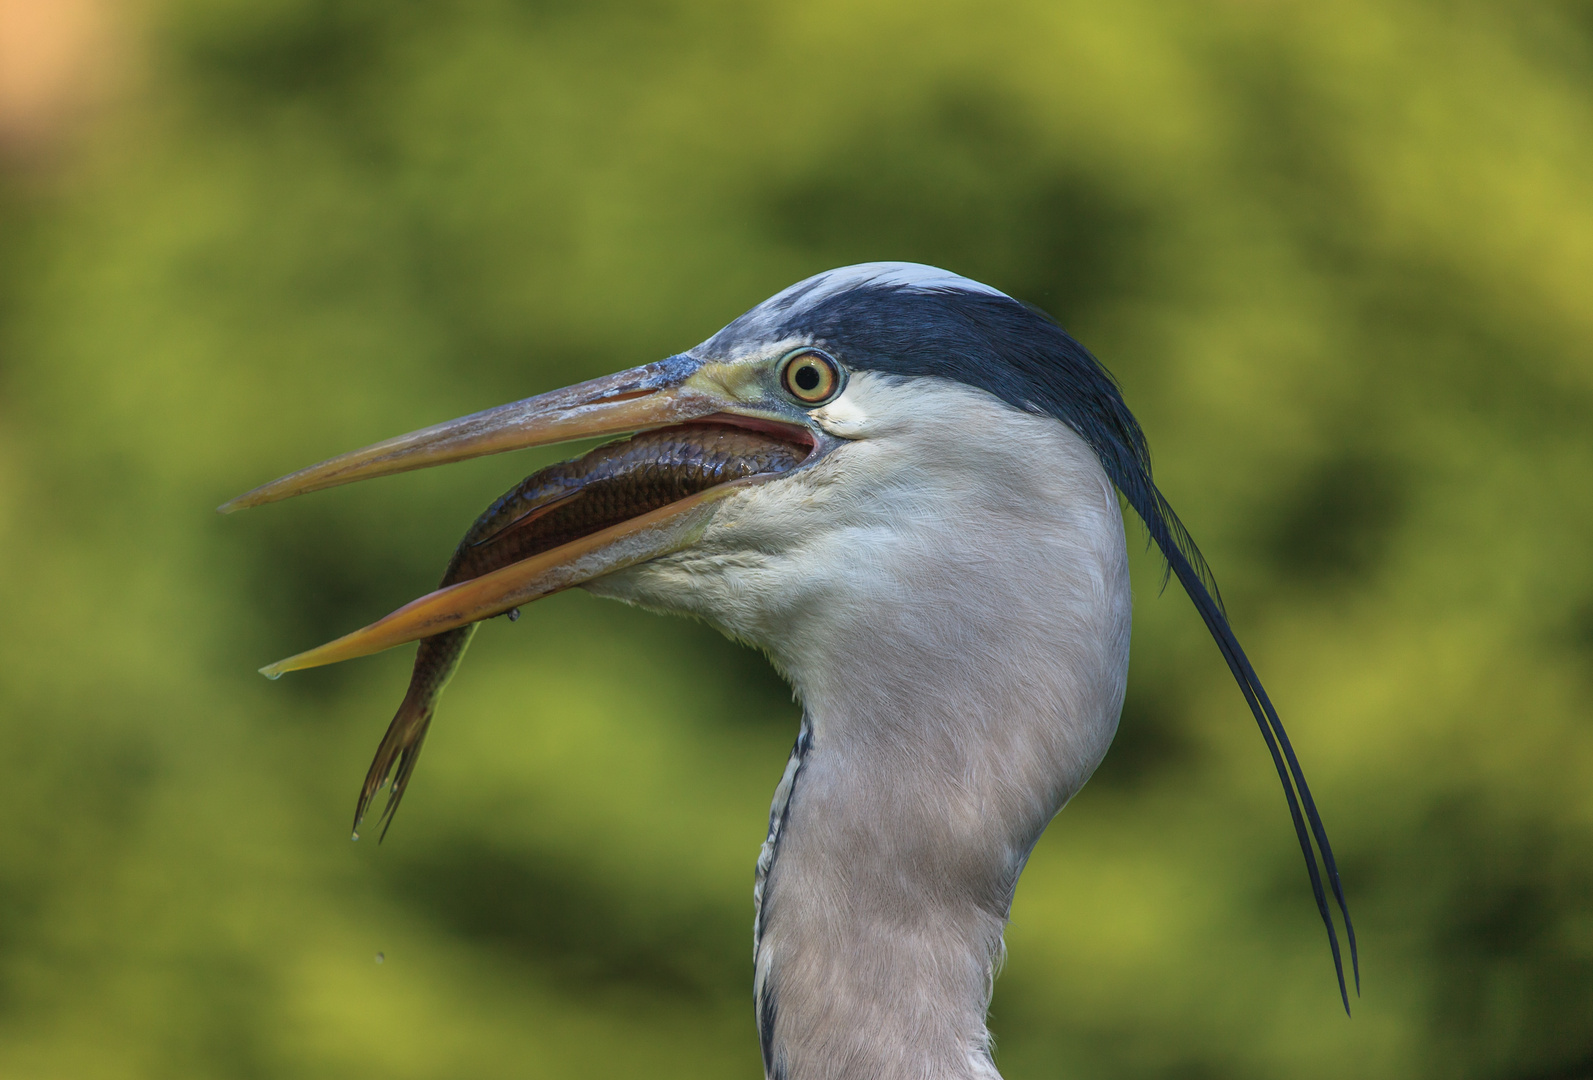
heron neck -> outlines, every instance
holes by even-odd
[[[784,1080],[1000,1080],[991,1059],[985,1015],[1013,886],[1027,849],[1021,841],[984,853],[934,842],[946,834],[944,819],[904,775],[885,786],[862,786],[857,764],[817,737],[807,717],[771,812],[771,834],[760,861],[756,999],[767,1076]],[[908,831],[920,841],[904,845],[895,839]],[[904,816],[917,819],[903,829]]]
[[[1093,505],[1074,497],[1075,519],[981,535],[970,528],[917,545],[910,560],[876,549],[873,577],[853,576],[853,590],[792,619],[775,659],[790,673],[806,705],[803,729],[775,801],[760,871],[756,958],[758,1008],[768,1076],[782,1080],[997,1080],[985,1018],[1015,885],[1038,835],[1098,764],[1116,728],[1126,675],[1130,608],[1124,541],[1116,505],[1096,487]]]

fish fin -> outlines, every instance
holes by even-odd
[[[431,712],[428,708],[426,719],[420,725],[412,741],[405,745],[399,755],[393,780],[389,789],[389,794],[380,819],[382,827],[377,843],[384,840],[398,806],[405,792],[428,731]]]
[[[354,825],[356,832],[377,792],[392,774],[393,778],[387,802],[381,814],[383,838],[406,788],[428,730],[434,712],[435,696],[418,695],[412,692],[407,694],[389,726],[377,750],[364,782],[357,804]]]

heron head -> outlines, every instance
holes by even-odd
[[[776,468],[744,471],[661,505],[637,503],[641,512],[487,575],[435,592],[363,630],[265,669],[270,675],[362,655],[492,616],[573,585],[647,606],[696,614],[766,649],[788,672],[796,668],[803,614],[823,608],[831,616],[884,599],[867,591],[900,589],[926,548],[980,547],[1023,530],[1061,538],[1080,511],[1120,529],[1103,461],[1136,460],[1143,441],[1105,370],[1049,319],[986,285],[919,263],[874,263],[833,270],[798,283],[758,305],[698,346],[664,360],[413,432],[309,467],[225,503],[223,513],[359,480],[516,449],[585,438],[649,432],[661,455],[674,456],[672,432],[689,442],[706,427],[733,427],[793,449]],[[1092,494],[1086,508],[1059,493],[1081,484]],[[1046,528],[1016,530],[1024,520]]]

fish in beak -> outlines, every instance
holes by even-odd
[[[769,391],[766,365],[722,364],[680,356],[434,426],[334,458],[264,485],[219,507],[225,513],[351,482],[512,450],[594,437],[635,433],[534,473],[497,500],[471,527],[455,551],[438,589],[354,633],[260,669],[267,677],[371,654],[407,642],[421,640],[408,691],[375,756],[357,803],[356,831],[376,791],[391,777],[383,833],[403,795],[441,692],[457,667],[480,620],[515,611],[523,604],[692,545],[725,496],[740,488],[781,477],[807,464],[827,437]]]

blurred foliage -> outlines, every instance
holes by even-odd
[[[1223,580],[1234,620],[1289,723],[1330,826],[1360,931],[1366,991],[1347,1022],[1264,745],[1192,611],[1136,545],[1135,663],[1119,746],[1038,849],[1020,891],[993,1020],[1007,1077],[1468,1077],[1525,1080],[1593,1076],[1593,303],[1593,10],[1588,4],[1286,3],[566,3],[555,0],[168,0],[143,25],[141,83],[55,170],[0,173],[0,702],[0,1074],[12,1077],[757,1076],[750,964],[750,871],[797,712],[761,659],[700,628],[570,594],[486,628],[450,692],[405,810],[385,846],[346,840],[355,787],[406,681],[407,651],[266,684],[254,667],[360,624],[428,588],[475,511],[547,456],[515,455],[362,485],[222,520],[209,508],[263,479],[379,437],[677,351],[791,280],[849,260],[922,259],[983,279],[1053,311],[1117,372],[1158,453],[1159,477]]]

